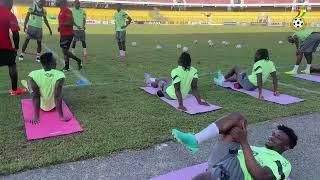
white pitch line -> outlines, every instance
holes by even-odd
[[[91,84],[91,82],[78,71],[74,70],[72,66],[70,66],[70,68],[73,74],[76,76],[80,79],[84,80],[89,84]],[[57,54],[58,53],[56,53],[45,44],[43,42],[42,44],[46,50],[50,51],[63,65],[64,63],[64,59],[60,58]]]
[[[66,89],[72,88],[74,87],[78,87],[93,86],[103,86],[119,83],[135,83],[142,82],[144,81],[140,81],[124,80],[118,80],[116,81],[109,82],[99,83],[94,83],[93,85],[93,83],[85,85],[80,85],[74,84],[64,85],[63,88]],[[0,95],[4,94],[8,94],[8,91],[0,91]]]
[[[278,82],[279,85],[288,87],[294,89],[308,93],[316,94],[320,95],[320,92],[311,90],[305,88],[301,88],[291,84],[284,83]],[[269,81],[271,81],[270,79]]]

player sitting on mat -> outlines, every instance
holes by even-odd
[[[171,78],[160,78],[158,79],[154,78],[149,74],[145,73],[144,77],[148,86],[152,86],[152,87],[161,89],[156,93],[160,97],[164,97],[168,99],[177,99],[179,103],[178,109],[185,111],[188,109],[183,105],[183,100],[188,94],[191,90],[197,101],[200,105],[204,105],[209,106],[207,102],[201,100],[198,90],[197,84],[198,78],[198,74],[197,69],[191,66],[191,58],[189,53],[183,52],[180,56],[178,63],[178,67],[171,71]]]
[[[70,117],[66,117],[63,112],[62,105],[62,89],[64,82],[65,77],[64,73],[56,69],[56,60],[52,53],[46,53],[40,56],[40,61],[43,67],[43,69],[32,71],[29,75],[30,79],[28,81],[22,80],[21,83],[27,88],[30,93],[32,97],[34,108],[34,117],[31,121],[32,124],[38,124],[39,120],[40,108],[44,111],[50,111],[56,108],[62,121],[67,121],[71,119]]]
[[[301,72],[305,74],[310,74],[311,67],[312,61],[312,55],[314,51],[315,53],[317,48],[320,43],[320,32],[313,32],[312,30],[306,29],[304,30],[298,31],[293,34],[293,35],[288,37],[288,42],[296,45],[296,63],[292,71],[285,72],[287,73],[285,74],[293,75],[297,74],[298,69],[304,55],[306,59],[307,63],[306,69],[302,71]]]
[[[320,68],[318,68],[311,66],[310,71],[310,73],[320,73]]]
[[[206,172],[204,172],[193,178],[193,180],[215,180],[219,179],[242,180],[262,179],[267,180],[284,180],[290,175],[291,169],[291,165],[289,161],[282,156],[284,152],[295,147],[298,139],[294,131],[290,128],[280,124],[268,139],[264,147],[249,146],[246,126],[247,122],[246,118],[239,113],[233,113],[219,119],[198,133],[194,135],[190,133],[184,133],[175,129],[172,130],[173,136],[190,150],[194,153],[198,151],[202,143],[220,134],[221,135],[217,143],[213,148],[208,161],[208,168]]]
[[[246,74],[248,73],[236,66],[231,69],[231,71],[224,76],[223,75],[220,71],[218,73],[218,77],[214,79],[215,84],[222,86],[223,81],[230,82],[238,82],[242,88],[249,91],[253,91],[258,88],[259,92],[259,99],[264,99],[263,94],[262,96],[263,83],[265,83],[270,75],[271,75],[273,80],[274,94],[275,96],[279,96],[280,94],[278,90],[278,84],[276,72],[276,69],[273,62],[269,59],[269,54],[267,49],[258,49],[255,55],[254,63],[251,76]]]

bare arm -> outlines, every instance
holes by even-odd
[[[83,27],[84,25],[83,29],[86,30],[86,17],[84,17],[83,22]]]
[[[180,86],[180,82],[174,84],[175,89],[175,93],[179,104],[179,107],[178,108],[182,110],[186,110],[186,109],[183,105],[182,93],[181,92]]]
[[[127,17],[128,21],[126,23],[126,27],[130,25],[132,21],[132,18],[129,16]]]
[[[277,96],[279,95],[278,84],[278,79],[277,78],[276,71],[272,72],[271,74],[273,81],[274,95]]]
[[[233,137],[235,141],[240,143],[241,144],[245,160],[246,166],[250,174],[253,178],[253,179],[262,180],[272,180],[276,179],[271,170],[267,167],[261,167],[256,160],[254,156],[251,148],[248,142],[247,137],[247,132],[246,127],[243,126],[242,128],[238,127],[234,127],[230,132],[231,136]]]
[[[39,122],[40,106],[40,91],[38,86],[35,81],[31,78],[30,78],[28,82],[29,86],[31,89],[31,93],[34,109],[34,117],[32,121],[30,122],[33,124],[38,124]]]
[[[262,81],[262,73],[258,73],[257,76],[257,82],[259,93],[259,98],[263,98],[262,93],[263,82]]]
[[[30,12],[28,12],[25,19],[24,24],[24,33],[26,30],[27,26],[30,16]]]
[[[201,104],[201,98],[198,90],[197,83],[198,79],[196,78],[195,77],[192,81],[191,87],[193,95],[196,97],[198,103]]]
[[[55,88],[55,95],[54,93],[55,102],[58,113],[61,119],[62,118],[64,117],[63,113],[62,104],[62,89],[64,82],[64,77],[63,79],[59,79],[56,83]]]
[[[253,155],[253,153],[250,146],[248,142],[247,141],[241,144],[243,151],[247,168],[250,174],[253,178],[253,179],[262,180],[272,180],[276,179],[273,174],[271,170],[267,167],[262,167],[258,164]]]
[[[52,35],[52,31],[50,25],[49,24],[46,16],[43,16],[44,22],[48,28],[50,33],[50,35]]]

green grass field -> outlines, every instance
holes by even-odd
[[[291,29],[287,28],[246,27],[182,26],[131,26],[128,30],[127,67],[116,59],[117,51],[112,26],[102,25],[88,27],[87,41],[88,45],[88,50],[92,57],[84,62],[84,68],[81,72],[93,85],[82,87],[75,86],[77,78],[72,72],[68,72],[66,82],[69,86],[64,89],[64,98],[84,129],[83,133],[60,137],[28,142],[26,141],[20,104],[20,100],[30,96],[11,96],[3,93],[10,88],[8,72],[6,67],[2,67],[0,73],[1,108],[0,113],[0,175],[3,175],[64,162],[73,161],[100,156],[106,156],[128,149],[142,149],[155,144],[172,139],[171,128],[177,128],[192,132],[199,130],[219,117],[231,112],[238,111],[246,115],[250,123],[255,123],[282,117],[302,114],[318,111],[320,107],[319,85],[287,76],[282,73],[290,69],[295,60],[295,52],[294,47],[286,42],[286,38],[290,33]],[[179,43],[188,46],[193,59],[193,65],[199,70],[200,76],[199,86],[201,94],[208,102],[225,107],[215,112],[192,116],[177,111],[155,97],[150,96],[138,89],[143,85],[143,72],[149,72],[158,76],[169,76],[171,70],[177,66],[177,59],[181,51],[175,47]],[[301,103],[285,106],[264,102],[248,96],[218,87],[212,85],[213,76],[209,74],[219,69],[225,70],[235,65],[239,65],[246,69],[251,69],[254,53],[257,48],[268,48],[272,59],[278,67],[279,81],[286,84],[280,85],[280,92],[306,99]],[[25,61],[17,62],[19,73],[19,79],[25,79],[30,71],[41,68],[40,64],[34,63],[34,57],[26,56]],[[46,35],[43,42],[62,57],[57,34],[51,37]],[[217,45],[213,48],[209,48],[206,42],[210,39]],[[224,40],[231,42],[231,47],[225,47],[220,44]],[[31,42],[27,51],[35,51],[35,42]],[[244,47],[240,49],[233,48],[236,43],[245,43]],[[156,44],[161,44],[165,47],[160,50],[155,49]],[[318,64],[319,55],[314,55],[314,64]],[[138,47],[130,47],[132,41],[138,42]],[[195,39],[200,42],[196,45],[192,45]],[[266,83],[267,88],[272,88],[271,83]],[[298,88],[315,91],[310,93]],[[82,55],[80,47],[76,54]],[[71,65],[76,67],[76,63],[71,60]],[[280,39],[285,44],[277,44]],[[58,64],[58,68],[62,68],[63,64]]]

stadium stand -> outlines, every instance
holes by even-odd
[[[173,11],[165,10],[161,11],[147,10],[128,10],[128,12],[132,17],[136,21],[167,21],[164,23],[173,24],[189,24],[193,22],[196,22],[205,24],[209,22],[213,23],[236,22],[258,22],[258,17],[267,17],[269,21],[274,22],[282,22],[289,23],[296,14],[296,12],[236,12],[220,12],[188,11]],[[113,19],[114,11],[113,9],[91,9],[86,9],[87,15],[89,20],[109,21]],[[320,22],[319,12],[308,12],[307,16],[305,16],[305,22]],[[20,19],[24,19],[27,11],[28,6],[20,6],[16,7],[17,11],[17,17]],[[47,8],[48,16],[56,16],[60,9],[51,7]],[[206,16],[206,15],[210,14],[210,17]]]
[[[244,0],[244,3],[247,4],[275,4],[288,3],[292,3],[292,0]]]
[[[230,0],[186,0],[186,3],[195,4],[230,4]]]

